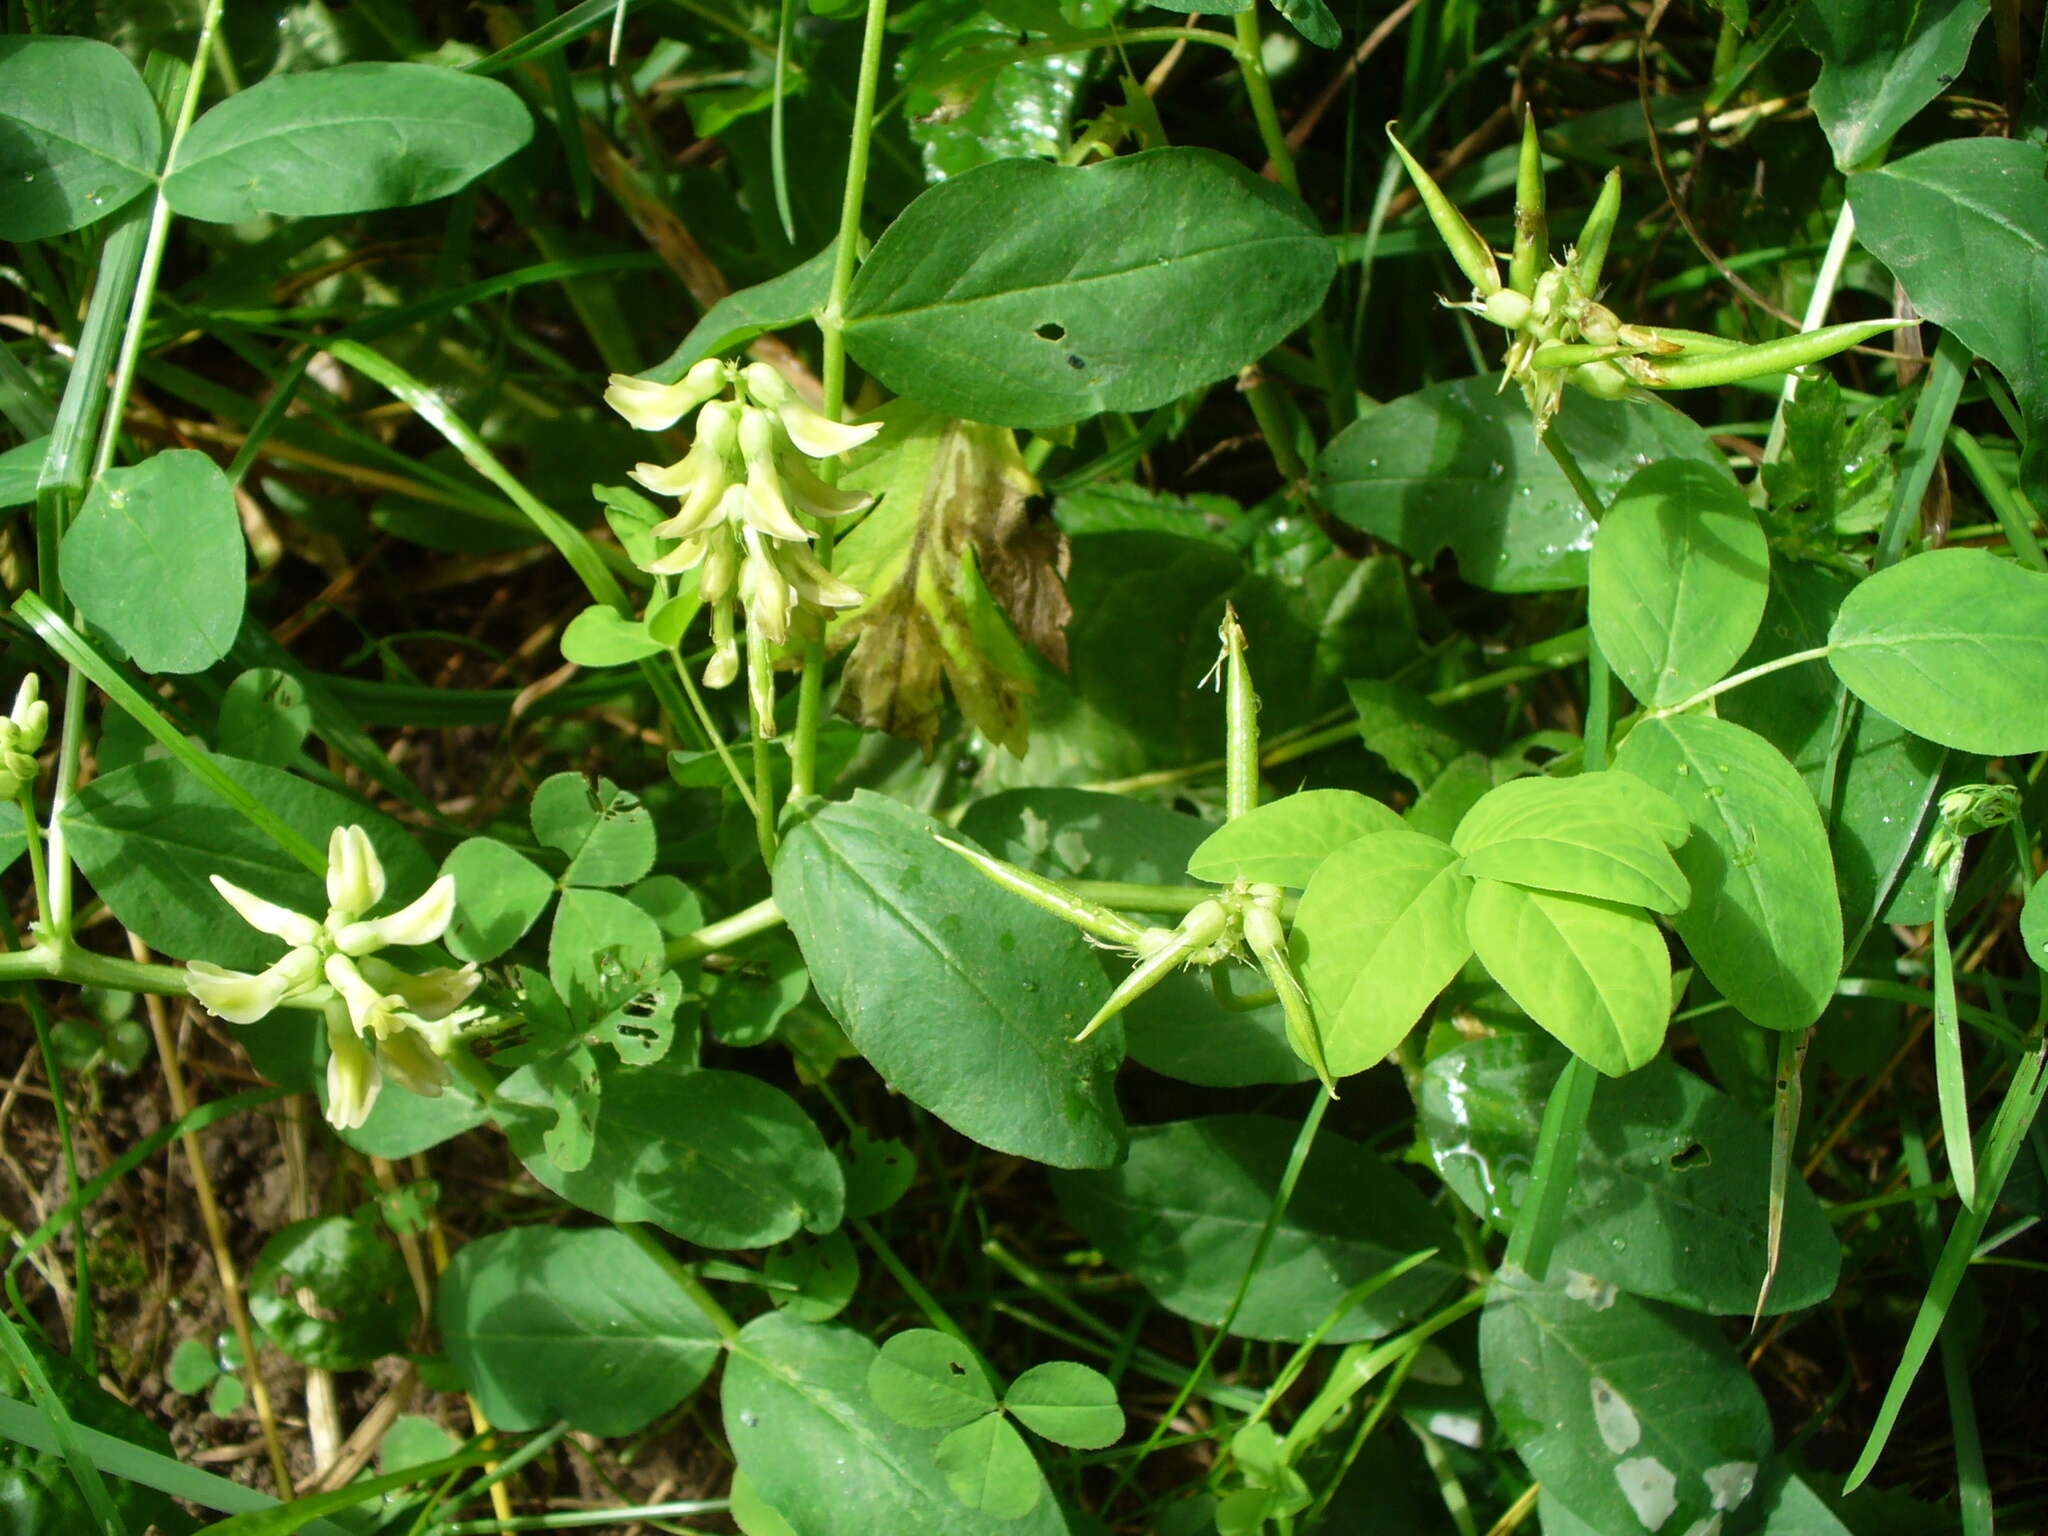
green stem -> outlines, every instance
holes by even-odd
[[[1761,677],[1828,656],[1832,648],[1829,643],[1776,658],[1725,678],[1711,686],[1677,703],[1649,711],[1646,718],[1660,718],[1688,711]]]
[[[672,651],[679,682],[698,722],[743,802],[758,821],[762,811],[746,776],[741,770],[722,732],[717,726],[679,653]]]
[[[662,1269],[704,1314],[728,1345],[736,1339],[740,1331],[739,1325],[709,1291],[700,1278],[670,1252],[645,1223],[627,1222],[619,1224],[619,1229]]]
[[[673,941],[666,948],[666,960],[671,965],[682,963],[746,941],[781,926],[786,921],[772,896]]]
[[[33,788],[25,783],[17,797],[37,905],[38,931],[48,933],[51,929],[53,913],[41,834],[34,812]]]
[[[1553,1089],[1544,1112],[1530,1182],[1510,1235],[1504,1263],[1519,1268],[1540,1284],[1547,1274],[1568,1197],[1575,1180],[1576,1164],[1597,1080],[1597,1071],[1579,1057],[1573,1054]]]
[[[1259,22],[1256,7],[1248,6],[1234,17],[1235,52],[1240,72],[1259,132],[1279,185],[1299,198],[1300,189],[1293,158],[1277,114],[1269,79],[1264,66]]]
[[[31,947],[0,954],[0,982],[29,981],[53,981],[118,990],[174,996],[190,995],[183,968],[126,960],[79,948],[68,942],[47,938]]]
[[[868,0],[851,127],[844,192],[828,301],[818,320],[823,339],[822,376],[824,414],[836,421],[843,417],[845,404],[846,359],[843,317],[857,263],[861,221],[876,114],[877,91],[885,39],[888,0]],[[822,720],[824,640],[821,632],[806,641],[792,756],[791,804],[806,800],[816,794],[816,746]],[[820,563],[830,568],[833,540],[829,524],[819,534],[815,550]]]
[[[933,1294],[922,1284],[870,1222],[864,1218],[854,1218],[848,1223],[868,1246],[933,1328],[956,1340],[968,1351],[991,1381],[1000,1382],[1003,1378],[993,1368],[978,1347]]]
[[[1855,218],[1851,204],[1845,196],[1840,208],[1833,233],[1819,269],[1801,326],[1802,333],[1819,329],[1834,296],[1855,234]],[[1765,464],[1774,463],[1781,456],[1785,442],[1787,411],[1800,385],[1797,371],[1788,374],[1781,391],[1761,462]]]
[[[1957,869],[1953,863],[1936,878],[1930,937],[1933,963],[1932,996],[1934,1050],[1939,1109],[1951,1176],[1960,1202],[1967,1209],[1975,1207],[1978,1187],[1969,1117],[1967,1079],[1964,1066],[1948,920]],[[1953,857],[1960,860],[1960,848]]]
[[[763,733],[763,726],[774,724],[770,721],[756,721],[752,744],[752,759],[754,778],[754,794],[752,802],[755,815],[757,841],[765,865],[772,869],[777,851],[777,837],[774,807],[772,769],[769,740]]]
[[[1612,683],[1610,666],[1589,626],[1587,631],[1588,695],[1584,734],[1585,746],[1583,767],[1586,772],[1602,771],[1607,765],[1612,723]],[[1597,526],[1605,514],[1605,505],[1559,432],[1553,429],[1543,434],[1544,445]]]

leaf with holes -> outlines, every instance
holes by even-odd
[[[1124,155],[1083,170],[1029,159],[999,160],[926,190],[885,232],[853,284],[844,325],[849,353],[894,392],[951,415],[1017,427],[1052,428],[1106,412],[1157,407],[1251,364],[1312,317],[1335,272],[1334,254],[1301,202],[1213,150],[1175,147]]]
[[[868,1374],[868,1389],[876,1405],[897,1422],[920,1428],[951,1428],[997,1410],[997,1397],[981,1366],[964,1344],[945,1333],[927,1328],[899,1332],[882,1345]]]
[[[534,793],[530,813],[536,839],[569,857],[562,883],[571,886],[614,887],[628,885],[647,873],[653,863],[657,843],[652,818],[637,796],[600,777],[594,786],[580,773],[559,773],[545,780]]]

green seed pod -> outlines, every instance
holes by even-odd
[[[1564,377],[1570,383],[1593,397],[1605,400],[1620,400],[1628,398],[1633,382],[1614,362],[1596,361],[1573,368],[1565,372]]]
[[[1524,129],[1518,168],[1514,241],[1507,284],[1512,290],[1525,295],[1530,294],[1549,254],[1544,177],[1540,144],[1532,108],[1525,108]]]
[[[1147,931],[1111,909],[1074,894],[1058,883],[939,835],[935,840],[963,858],[994,883],[1070,923],[1103,942],[1122,948],[1137,949]]]
[[[1072,1037],[1072,1043],[1083,1043],[1105,1024],[1188,959],[1202,944],[1181,933],[1175,941],[1159,948],[1139,961],[1079,1033]]]
[[[1896,317],[1831,326],[1717,354],[1685,354],[1653,363],[1641,358],[1627,360],[1628,371],[1648,387],[1663,389],[1709,387],[1791,370],[1820,361],[1901,324]]]
[[[1290,1044],[1303,1061],[1309,1064],[1332,1099],[1338,1096],[1324,1053],[1319,1030],[1310,1001],[1292,967],[1283,927],[1277,914],[1269,907],[1253,905],[1242,914],[1244,937],[1281,1002]]]
[[[1482,310],[1488,319],[1508,330],[1520,330],[1528,321],[1533,311],[1533,304],[1528,296],[1511,288],[1503,288],[1483,300]]]
[[[1618,170],[1610,170],[1582,229],[1571,261],[1583,290],[1588,296],[1598,291],[1601,273],[1611,237],[1618,220],[1620,204],[1620,178]]]
[[[1227,604],[1219,635],[1224,649],[1218,660],[1226,704],[1226,820],[1233,820],[1256,808],[1259,792],[1258,765],[1258,705],[1246,658],[1246,638],[1233,607]]]
[[[1388,123],[1387,136],[1401,159],[1438,232],[1455,260],[1482,299],[1489,297],[1502,287],[1497,263],[1491,249],[1393,133],[1393,123]]]
[[[1588,364],[1637,355],[1643,349],[1619,345],[1602,345],[1590,343],[1553,343],[1538,348],[1530,355],[1530,365],[1538,369],[1547,370],[1574,368]]]

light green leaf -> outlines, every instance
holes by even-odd
[[[314,717],[302,684],[296,677],[274,668],[262,667],[245,670],[230,683],[221,700],[217,733],[219,749],[227,755],[287,768],[295,764]]]
[[[688,1241],[715,1248],[757,1248],[783,1241],[801,1228],[829,1232],[841,1219],[845,1183],[838,1163],[801,1107],[783,1091],[751,1075],[664,1063],[603,1068],[601,1112],[589,1161],[573,1173],[549,1161],[542,1140],[554,1119],[554,1107],[534,1068],[524,1068],[502,1083],[498,1104],[508,1141],[534,1177],[567,1201],[617,1222],[650,1221]]]
[[[84,37],[16,36],[0,39],[0,239],[27,242],[80,229],[117,210],[155,180],[161,157],[161,123],[149,91],[129,61],[111,45]]]
[[[1766,1273],[1771,1153],[1769,1128],[1692,1073],[1661,1058],[1622,1078],[1599,1081],[1554,1252],[1552,1274],[1573,1270],[1625,1291],[1706,1313],[1749,1316]],[[1508,1227],[1523,1201],[1544,1111],[1566,1056],[1544,1036],[1528,1030],[1469,1041],[1434,1057],[1423,1070],[1417,1100],[1419,1126],[1432,1162],[1448,1185],[1475,1215]],[[1825,1301],[1837,1282],[1841,1250],[1821,1205],[1796,1172],[1788,1183],[1780,1264],[1769,1300],[1771,1313],[1793,1312]]]
[[[1669,955],[1656,924],[1638,909],[1584,897],[1528,889],[1494,880],[1475,880],[1465,916],[1471,941],[1482,965],[1530,1017],[1601,1072],[1617,1077],[1652,1060],[1662,1045],[1671,1005]]]
[[[704,1380],[719,1356],[719,1336],[712,1322],[660,1265],[625,1234],[608,1227],[570,1229],[534,1226],[493,1233],[461,1249],[439,1281],[435,1313],[439,1333],[465,1386],[496,1426],[515,1431],[541,1428],[560,1418],[593,1435],[633,1434],[689,1396]]]
[[[1004,1395],[1003,1407],[1030,1430],[1059,1444],[1079,1449],[1100,1449],[1115,1443],[1124,1434],[1125,1416],[1118,1404],[1115,1384],[1100,1372],[1074,1361],[1053,1361],[1031,1367],[1016,1378]]]
[[[1057,1536],[1069,1529],[1057,1501],[1041,1497],[1028,1515],[1014,1522],[961,1506],[934,1460],[941,1431],[902,1426],[879,1411],[868,1391],[868,1375],[877,1350],[862,1335],[838,1325],[807,1323],[780,1311],[751,1320],[733,1343],[720,1390],[724,1428],[736,1460],[757,1496],[805,1536],[875,1536],[885,1533],[943,1532],[947,1536]]]
[[[37,487],[47,455],[49,436],[43,435],[0,453],[0,509],[30,505],[35,501]],[[0,164],[0,178],[5,176],[5,166]]]
[[[655,919],[621,894],[575,886],[562,893],[549,935],[549,978],[579,1023],[589,1026],[643,988],[652,985],[664,967],[664,944]]]
[[[599,603],[584,609],[565,626],[559,641],[563,658],[581,667],[599,668],[623,665],[663,653],[669,647],[651,635],[646,621],[628,617],[609,605]]]
[[[1955,548],[1926,552],[1888,567],[1859,584],[1842,603],[1830,636],[1830,664],[1856,696],[1917,734],[1951,748],[1988,755],[2020,754],[2048,748],[2048,713],[2040,705],[2048,695],[2048,575],[2029,572],[1984,550]]]
[[[1012,1520],[1029,1513],[1042,1496],[1044,1484],[1037,1464],[1018,1432],[1000,1414],[990,1414],[948,1433],[934,1449],[934,1461],[963,1505],[997,1519]]]
[[[530,815],[537,840],[568,855],[569,864],[562,878],[565,885],[613,887],[631,884],[651,869],[657,844],[652,818],[637,796],[622,790],[608,779],[599,778],[594,786],[582,774],[567,772],[550,776],[534,793]]]
[[[215,873],[260,896],[315,915],[327,910],[324,884],[181,765],[168,758],[148,760],[100,777],[81,789],[63,810],[70,848],[80,868],[125,927],[162,953],[181,959],[200,958],[238,969],[261,969],[280,957],[284,945],[244,924],[207,881]],[[388,875],[387,911],[423,892],[434,868],[402,826],[346,796],[266,765],[215,756],[216,767],[314,846],[324,848],[334,826],[363,825]]]
[[[1225,885],[1238,878],[1302,889],[1327,856],[1358,838],[1373,833],[1404,830],[1400,815],[1381,803],[1355,791],[1328,789],[1300,791],[1259,807],[1214,831],[1188,859],[1187,872],[1197,879]]]
[[[993,1412],[998,1405],[994,1389],[971,1351],[962,1342],[936,1329],[922,1328],[897,1333],[882,1345],[868,1373],[868,1390],[878,1408],[900,1423],[919,1428],[951,1428]]]
[[[195,1394],[207,1388],[220,1374],[220,1366],[211,1347],[198,1338],[186,1338],[178,1344],[164,1370],[165,1381],[176,1391],[187,1394]]]
[[[1311,997],[1331,1073],[1344,1077],[1375,1065],[1395,1047],[1471,954],[1464,913],[1471,883],[1459,873],[1457,853],[1437,839],[1401,829],[1356,839],[1324,861],[1302,896],[1291,931],[1291,956]]]
[[[860,1267],[852,1241],[843,1227],[814,1241],[785,1244],[771,1251],[762,1268],[767,1279],[794,1290],[776,1289],[769,1294],[774,1305],[808,1321],[824,1322],[839,1314],[851,1303],[860,1283]]]
[[[272,1344],[305,1364],[333,1370],[356,1370],[402,1348],[419,1310],[410,1277],[396,1249],[379,1240],[362,1220],[337,1215],[295,1222],[274,1234],[265,1244],[248,1278],[249,1312]]]
[[[1661,789],[1680,805],[1695,829],[1676,857],[1694,888],[1692,903],[1672,921],[1693,959],[1728,999],[1752,1022],[1780,1030],[1801,1029],[1814,1022],[1833,994],[1842,964],[1843,932],[1828,842],[1815,803],[1790,763],[1770,744],[1741,726],[1709,716],[1688,715],[1644,722],[1633,731],[1616,757],[1616,767]]]
[[[1822,70],[1810,93],[1810,102],[1833,151],[1836,169],[1851,172],[1882,156],[1897,132],[1963,72],[1974,36],[1989,10],[1988,0],[1922,0],[1907,6],[1892,0],[1808,0],[1796,13],[1800,39],[1820,57]]]
[[[266,213],[287,216],[335,215],[409,206],[455,192],[527,144],[533,120],[515,93],[499,82],[427,64],[378,62],[345,64],[301,74],[273,75],[215,105],[193,124],[164,183],[164,195],[176,213],[213,222],[240,222]]]
[[[1318,497],[1335,515],[1427,563],[1446,547],[1454,551],[1463,579],[1492,591],[1514,593],[1585,586],[1594,527],[1575,490],[1535,437],[1528,407],[1518,393],[1498,391],[1498,375],[1433,385],[1387,404],[1351,424],[1325,445],[1313,475]],[[1603,502],[1610,502],[1626,480],[1644,464],[1676,458],[1719,467],[1723,457],[1702,428],[1660,400],[1607,402],[1569,390],[1549,430],[1559,432]]]
[[[456,879],[457,909],[444,941],[459,960],[481,962],[496,959],[526,934],[554,894],[555,884],[537,865],[509,846],[489,837],[471,837],[458,844],[445,859],[440,872]]]
[[[1220,1325],[1242,1280],[1283,1174],[1297,1128],[1291,1121],[1262,1115],[1217,1115],[1134,1130],[1129,1160],[1116,1169],[1052,1175],[1063,1212],[1111,1262],[1141,1283],[1166,1309],[1208,1327]],[[1423,1249],[1437,1249],[1439,1255],[1392,1281],[1337,1319],[1325,1338],[1333,1343],[1380,1337],[1424,1312],[1455,1278],[1454,1237],[1446,1218],[1375,1154],[1327,1128],[1318,1137],[1231,1332],[1240,1338],[1302,1340],[1324,1324],[1352,1287]]]
[[[245,602],[245,545],[231,489],[219,468],[203,453],[183,449],[163,451],[133,468],[110,468],[98,477],[60,547],[59,566],[67,592],[90,622],[113,639],[147,672],[189,673],[203,670],[226,654],[240,625]]]
[[[883,235],[854,283],[844,328],[851,355],[893,391],[950,415],[1011,426],[1050,428],[1110,410],[1136,411],[1164,404],[1253,362],[1313,315],[1334,273],[1334,256],[1304,205],[1213,150],[1174,147],[1122,156],[1084,170],[1033,160],[1000,161],[945,181],[920,196]]]
[[[1110,990],[1094,954],[1076,929],[995,886],[935,841],[939,823],[866,791],[821,811],[786,837],[775,867],[775,895],[809,966],[814,988],[859,1050],[895,1088],[983,1145],[1058,1166],[1102,1166],[1122,1156],[1125,1128],[1112,1091],[1123,1042],[1114,1023],[1080,1046],[1071,1041]]]
[[[2038,195],[2048,171],[2048,146],[2016,139],[1961,137],[1940,142],[1886,166],[1850,177],[1849,194],[1860,241],[1879,256],[1903,285],[1919,313],[1948,330],[2006,375],[2030,424],[2022,468],[2027,489],[2037,504],[2048,504],[2048,316],[2042,313],[2033,276],[2048,259],[2048,202]]]
[[[1563,779],[1528,777],[1509,781],[1490,791],[1464,816],[1451,842],[1464,857],[1462,873],[1531,888],[1590,897],[1669,913],[1681,910],[1690,898],[1690,887],[1666,846],[1690,830],[1680,811],[1668,798],[1628,775],[1602,771]]]
[[[2022,908],[2020,928],[2024,944],[2030,957],[2044,969],[2048,969],[2048,876],[2044,876],[2031,889]]]
[[[1763,613],[1768,591],[1769,550],[1757,514],[1725,473],[1697,461],[1673,460],[1649,465],[1627,481],[1600,524],[1590,559],[1589,615],[1594,635],[1621,681],[1642,702],[1656,708],[1680,702],[1722,677],[1747,649]]]
[[[1742,1521],[1773,1441],[1764,1399],[1713,1321],[1591,1286],[1559,1273],[1553,1285],[1537,1285],[1518,1271],[1504,1270],[1494,1280],[1480,1327],[1480,1356],[1487,1399],[1503,1432],[1535,1476],[1567,1510],[1603,1533],[1715,1530],[1714,1520]]]

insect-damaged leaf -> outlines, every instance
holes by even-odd
[[[876,453],[846,477],[849,487],[875,492],[881,503],[845,541],[836,571],[866,598],[832,627],[832,644],[855,647],[845,669],[842,709],[862,724],[916,740],[930,756],[940,726],[945,681],[971,724],[1021,757],[1026,748],[1033,665],[1019,636],[1063,669],[1066,663],[1065,626],[1072,612],[1062,582],[1068,564],[1065,539],[1049,521],[1032,521],[1026,500],[1038,490],[1007,429],[945,418],[905,404],[885,414],[888,423]]]

